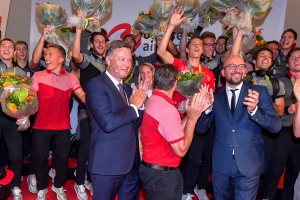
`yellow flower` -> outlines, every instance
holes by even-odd
[[[3,85],[4,88],[9,86],[13,84],[10,82],[5,82]]]
[[[148,15],[151,13],[148,11],[146,11],[145,14]]]
[[[17,108],[15,104],[13,103],[9,103],[8,108],[10,111],[15,112],[17,111]]]

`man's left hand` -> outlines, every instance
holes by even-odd
[[[247,106],[248,113],[249,112],[253,112],[255,109],[259,101],[259,93],[253,90],[249,89],[248,92],[248,97],[246,97],[244,102],[242,103]]]

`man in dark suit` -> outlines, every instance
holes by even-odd
[[[266,88],[262,86],[248,84],[243,82],[246,73],[244,60],[237,56],[233,56],[225,60],[223,68],[221,72],[226,81],[226,86],[215,93],[211,119],[215,121],[216,128],[213,152],[213,179],[214,197],[218,200],[255,200],[259,181],[259,175],[264,172],[264,143],[262,137],[262,127],[273,133],[277,133],[281,127],[281,122],[272,104],[272,100]],[[200,133],[204,132],[207,127],[201,126],[201,121],[199,121],[195,130]]]
[[[138,144],[137,130],[141,123],[142,111],[137,111],[142,105],[146,97],[146,93],[143,89],[135,90],[132,95],[132,90],[129,85],[123,84],[122,80],[128,76],[132,67],[132,60],[130,46],[127,42],[119,41],[112,41],[106,50],[106,54],[107,71],[100,76],[92,79],[88,84],[86,88],[86,105],[89,113],[91,126],[91,142],[87,169],[91,174],[92,184],[94,188],[94,192],[93,199],[114,200],[117,193],[120,200],[137,200],[139,196],[139,168],[140,160]]]

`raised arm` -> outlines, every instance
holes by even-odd
[[[236,37],[233,37],[234,41],[233,39],[233,43],[231,51],[230,56],[238,56],[240,51],[241,51],[242,46],[243,34],[242,35],[241,31],[238,31],[236,35]],[[234,29],[236,29],[235,27]]]
[[[75,62],[76,63],[80,63],[78,64],[82,63],[83,59],[83,55],[80,51],[80,42],[81,38],[82,28],[78,28],[77,26],[75,36],[74,35],[74,40],[72,46],[72,57]],[[78,13],[77,17],[80,18],[84,18],[86,14],[79,12]]]
[[[183,29],[179,45],[180,53],[180,60],[187,60],[186,46],[187,42],[188,32],[184,29]]]
[[[294,131],[294,134],[296,138],[299,138],[300,136],[300,106],[297,106],[297,109],[295,114],[293,127]],[[295,84],[294,87],[294,93],[297,100],[297,105],[300,104],[300,79],[298,79]]]
[[[182,21],[186,20],[186,17],[183,17],[184,11],[185,10],[181,7],[179,8],[177,8],[174,10],[170,20],[170,22],[166,31],[163,37],[159,46],[158,45],[157,53],[160,57],[164,63],[173,63],[174,59],[174,57],[171,53],[167,51],[167,47],[169,42],[169,38],[170,38],[173,31],[175,27],[181,23]]]
[[[44,46],[45,38],[48,33],[49,35],[52,30],[52,27],[48,25],[43,29],[43,32],[40,38],[38,43],[35,48],[32,54],[32,60],[31,58],[30,68],[33,70],[35,70],[39,68],[40,64],[40,59],[41,61]]]

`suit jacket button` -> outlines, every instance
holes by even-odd
[[[235,130],[232,130],[232,132],[235,132]]]
[[[233,144],[229,145],[232,147],[233,147]]]

